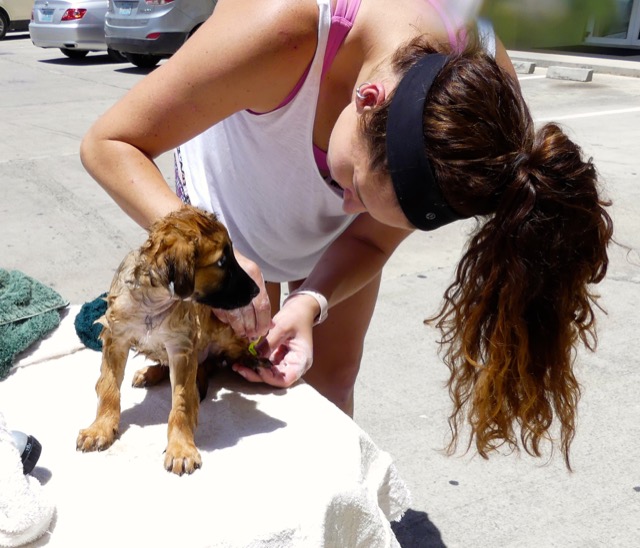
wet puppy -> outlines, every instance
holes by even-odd
[[[177,474],[190,473],[201,466],[201,458],[194,441],[199,405],[197,375],[200,382],[200,395],[206,392],[207,374],[198,364],[215,362],[242,363],[251,367],[268,366],[269,362],[253,356],[247,340],[236,336],[229,326],[216,319],[210,308],[233,309],[247,305],[258,293],[258,287],[236,262],[227,230],[214,216],[190,206],[185,206],[153,224],[147,240],[139,250],[131,252],[122,262],[114,278],[107,298],[108,306],[106,313],[99,321],[103,326],[101,338],[103,344],[101,372],[96,387],[98,406],[96,418],[92,425],[79,432],[76,448],[83,451],[104,450],[117,438],[120,418],[120,389],[129,352],[132,348],[159,364],[137,372],[133,382],[135,386],[154,384],[170,375],[172,392],[172,407],[168,421],[168,441],[164,462],[165,468]]]

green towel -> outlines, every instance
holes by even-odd
[[[104,293],[92,301],[83,304],[75,319],[74,324],[77,335],[83,344],[93,350],[101,352],[102,348],[102,342],[99,337],[103,328],[102,324],[95,322],[106,313],[107,307],[107,293]]]
[[[0,380],[4,379],[8,374],[15,357],[59,325],[60,319],[59,309],[66,307],[69,303],[62,298],[57,292],[19,271],[8,271],[0,268]]]

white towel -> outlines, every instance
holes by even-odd
[[[391,548],[399,546],[389,523],[400,518],[409,504],[409,494],[388,453],[381,450],[361,428],[303,381],[286,390],[248,383],[231,372],[222,372],[211,379],[208,396],[201,404],[195,440],[202,456],[203,466],[192,475],[179,477],[163,470],[163,457],[171,398],[169,384],[147,389],[131,388],[132,373],[146,362],[141,356],[130,356],[122,389],[121,437],[107,450],[97,453],[78,453],[74,447],[78,430],[89,425],[95,416],[96,398],[94,387],[99,374],[101,353],[86,349],[77,351],[77,337],[63,326],[31,356],[25,356],[11,375],[0,384],[0,398],[6,418],[19,418],[21,429],[37,437],[44,449],[38,465],[51,473],[46,488],[56,502],[56,518],[47,541],[47,548],[135,546],[206,548],[287,548],[308,547]],[[69,353],[61,355],[67,340]],[[25,406],[25,397],[36,404]],[[72,314],[62,322],[74,322]]]
[[[54,506],[49,500],[43,488],[35,477],[24,474],[20,454],[6,425],[3,415],[0,411],[0,546],[7,547],[17,547],[32,541],[43,535],[51,523],[54,512]]]

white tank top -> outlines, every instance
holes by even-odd
[[[235,249],[259,265],[267,281],[280,282],[305,278],[317,263],[321,255],[336,237],[340,235],[354,218],[342,212],[342,199],[319,173],[313,154],[313,129],[323,61],[331,22],[330,0],[317,0],[319,11],[318,46],[307,77],[293,100],[283,107],[269,113],[258,115],[245,111],[234,114],[180,147],[178,163],[182,167],[187,194],[192,205],[215,212],[228,229]]]
[[[318,46],[307,76],[294,98],[284,106],[269,113],[258,115],[245,111],[238,112],[179,147],[176,152],[176,177],[178,186],[184,186],[190,203],[205,210],[215,212],[228,229],[235,248],[259,265],[266,281],[281,282],[306,278],[327,248],[346,228],[355,217],[343,213],[341,196],[319,173],[313,152],[313,129],[322,69],[331,23],[330,0],[317,0],[319,12]],[[485,23],[479,25],[483,46],[495,56],[495,39],[492,27]]]

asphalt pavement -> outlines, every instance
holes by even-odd
[[[599,345],[596,354],[579,350],[575,367],[583,389],[577,433],[572,450],[573,473],[568,473],[558,452],[538,459],[516,454],[499,454],[485,460],[470,453],[447,457],[442,450],[447,440],[450,403],[445,386],[447,371],[437,354],[437,332],[422,322],[436,311],[475,221],[460,222],[431,233],[412,235],[393,256],[385,270],[380,297],[366,342],[365,353],[357,385],[355,421],[385,450],[392,454],[413,495],[413,506],[395,530],[404,547],[640,547],[640,377],[639,356],[640,311],[640,61],[628,57],[510,52],[514,59],[536,62],[535,72],[520,75],[521,87],[537,122],[557,120],[596,162],[604,194],[612,200],[616,243],[610,247],[611,262],[607,277],[597,288],[604,311],[598,313]],[[91,123],[147,73],[129,64],[112,64],[105,54],[91,54],[83,60],[69,60],[57,50],[43,50],[32,45],[27,34],[17,33],[0,42],[0,216],[4,238],[0,239],[0,268],[18,269],[55,289],[74,304],[90,301],[107,289],[114,271],[127,250],[139,245],[145,236],[83,170],[78,155],[79,142]],[[593,66],[595,75],[589,83],[546,78],[547,66]],[[170,184],[173,177],[171,157],[165,154],[157,163]]]

